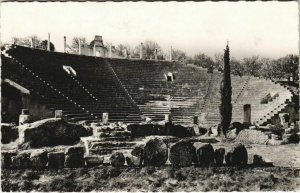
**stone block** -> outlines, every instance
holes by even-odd
[[[71,146],[73,147],[68,147],[65,151],[65,167],[72,168],[76,168],[83,167],[85,166],[84,153],[84,147],[80,146]]]
[[[59,169],[64,168],[65,157],[65,153],[63,152],[49,152],[48,155],[48,168],[55,169]]]
[[[12,168],[15,169],[26,169],[31,167],[30,154],[29,152],[19,152],[17,155],[12,157]]]
[[[191,164],[197,162],[196,153],[196,149],[193,145],[192,143],[184,141],[180,141],[171,146],[169,158],[172,165],[174,166],[185,167],[193,165]]]
[[[233,146],[230,151],[230,154],[227,154],[228,157],[227,158],[229,165],[231,164],[237,166],[243,166],[247,165],[248,159],[248,154],[247,150],[243,144],[239,144],[239,143]],[[225,157],[225,160],[227,164],[226,157],[225,155]]]
[[[218,166],[224,165],[223,164],[225,152],[225,149],[223,148],[217,148],[219,149],[215,149],[214,158],[215,156],[215,164]]]
[[[102,156],[87,156],[86,155],[85,160],[87,167],[91,167],[98,166],[102,165],[104,161],[104,157]]]
[[[299,143],[299,136],[296,134],[284,134],[282,137],[284,143],[288,144],[291,143]]]
[[[16,152],[8,152],[2,151],[1,154],[1,168],[4,169],[10,169],[12,165],[12,157],[16,155]]]
[[[161,166],[165,164],[168,158],[168,148],[165,142],[161,139],[157,138],[154,138],[147,141],[144,150],[144,164],[148,166],[157,166],[157,167]]]
[[[33,151],[30,156],[31,164],[32,168],[37,169],[44,169],[46,166],[48,162],[48,160],[47,151],[43,150],[35,150],[37,151]]]
[[[197,165],[202,166],[209,166],[214,165],[214,150],[211,144],[205,143],[197,142],[193,144],[196,149],[197,163]]]

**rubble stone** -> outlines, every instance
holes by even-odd
[[[3,144],[7,144],[11,142],[16,140],[19,137],[18,128],[15,126],[14,125],[1,123],[1,143]]]
[[[260,131],[256,130],[252,130],[247,129],[240,131],[236,138],[236,142],[244,143],[249,144],[266,144],[267,140],[268,140],[268,136],[264,133]]]
[[[102,156],[87,156],[85,157],[86,165],[89,167],[98,166],[102,164],[103,164],[104,160],[104,157]]]
[[[12,156],[14,156],[17,154],[14,152],[8,152],[2,151],[1,154],[1,168],[3,169],[7,169],[11,168],[12,164]]]
[[[231,149],[229,154],[228,152],[225,157],[225,160],[228,165],[230,165],[243,166],[247,165],[248,159],[248,154],[246,149],[244,145],[237,143],[239,144],[235,144]]]
[[[23,169],[30,168],[31,166],[30,157],[30,153],[28,152],[19,152],[17,155],[12,157],[12,168],[15,169]]]
[[[225,149],[223,148],[217,148],[219,149],[215,149],[214,158],[215,156],[215,163],[218,167],[219,166],[223,165],[223,162],[225,153]]]
[[[73,146],[68,148],[67,148],[65,152],[65,167],[72,168],[76,168],[83,167],[85,166],[84,153],[84,147],[80,146]]]
[[[167,146],[162,139],[156,138],[152,139],[150,139],[146,144],[144,150],[144,164],[148,166],[160,166],[166,163],[166,162],[168,158],[168,150]]]

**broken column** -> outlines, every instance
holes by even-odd
[[[62,118],[63,114],[63,110],[55,110],[55,118]]]
[[[143,57],[143,43],[141,43],[140,52],[140,59],[144,58]]]
[[[171,123],[172,122],[171,117],[171,115],[169,114],[165,114],[165,122],[167,123]]]
[[[172,45],[170,48],[170,56],[169,60],[172,61]]]
[[[93,55],[96,56],[96,45],[94,43],[93,48]]]
[[[81,40],[79,38],[78,42],[79,52],[78,54],[81,55]]]
[[[48,38],[47,47],[47,51],[50,51],[50,33],[48,33]]]
[[[109,44],[109,58],[112,58],[112,44]]]
[[[19,125],[23,125],[29,122],[31,117],[29,114],[29,109],[22,109],[22,112],[20,116],[19,117]]]
[[[33,44],[33,38],[30,38],[30,45],[31,43],[30,47],[33,48],[34,47]]]
[[[103,113],[102,116],[102,123],[104,124],[108,124],[108,113]]]
[[[158,58],[157,55],[158,51],[156,47],[154,54],[155,56],[155,60],[159,59]]]
[[[64,36],[64,53],[66,53],[66,36]]]

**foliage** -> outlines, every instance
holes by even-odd
[[[172,60],[177,61],[185,62],[183,61],[185,61],[187,57],[185,52],[184,52],[180,50],[176,49],[172,51]]]
[[[42,41],[39,45],[39,48],[44,50],[48,50],[47,49],[48,40],[46,40]],[[50,43],[50,51],[55,51],[55,47],[53,43],[51,41]]]
[[[214,67],[214,65],[215,67],[214,62],[211,57],[210,57],[203,53],[198,53],[200,54],[195,55],[194,60],[195,61],[194,64],[198,66],[200,66],[204,68],[207,68],[209,73],[213,72]]]
[[[226,135],[230,125],[232,117],[232,106],[231,102],[232,90],[231,84],[230,67],[230,55],[229,46],[227,45],[225,50],[224,53],[224,73],[223,71],[224,77],[221,84],[221,104],[219,108],[221,117],[221,126],[224,134]]]
[[[31,47],[31,42],[32,40],[33,48],[38,48],[40,43],[41,43],[41,42],[40,38],[35,35],[32,35],[24,38],[20,38],[14,37],[12,38],[15,44],[28,47]]]

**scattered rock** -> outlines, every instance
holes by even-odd
[[[215,156],[215,163],[218,167],[219,166],[223,165],[223,162],[225,153],[225,149],[223,148],[217,148],[219,149],[215,149],[214,158]]]
[[[192,143],[184,141],[180,141],[171,146],[169,158],[172,165],[176,166],[183,167],[191,166],[193,162],[197,162],[196,154],[196,150]]]
[[[126,156],[126,161],[128,166],[142,166],[143,162],[143,161],[140,157],[132,156]]]
[[[28,152],[21,152],[19,153],[15,156],[12,157],[12,168],[15,169],[26,169],[31,167],[30,157],[30,153]]]
[[[260,167],[269,167],[273,166],[273,162],[267,159],[265,159],[260,155],[255,155],[257,154],[253,155],[253,160],[252,162],[253,166]]]
[[[225,157],[225,161],[227,165],[231,166],[232,164],[232,152],[228,151],[230,152],[226,152]]]
[[[33,152],[32,152],[30,156],[31,164],[32,168],[37,169],[44,169],[46,166],[48,161],[47,152],[48,151],[42,150],[37,150]]]
[[[269,141],[268,139],[267,145],[281,145],[285,144],[283,140],[270,139]]]
[[[150,139],[146,144],[144,150],[144,164],[148,166],[159,166],[164,165],[168,158],[168,150],[167,146],[162,139],[154,138],[155,139]]]
[[[80,146],[71,146],[73,147],[68,147],[65,152],[65,167],[72,168],[76,168],[83,167],[85,166],[84,153],[84,147]]]
[[[110,158],[110,162],[113,167],[120,167],[124,165],[125,163],[125,156],[122,154],[124,153],[118,152],[114,153],[113,153]]]
[[[197,142],[193,144],[196,149],[197,161],[198,162],[197,164],[201,166],[209,166],[214,164],[214,150],[211,144],[205,143]]]
[[[48,155],[48,167],[52,169],[59,169],[64,168],[65,157],[65,153],[63,152],[49,152]]]
[[[238,131],[236,129],[232,129],[231,131],[230,129],[226,135],[227,138],[230,139],[235,139],[237,136],[236,132]]]

